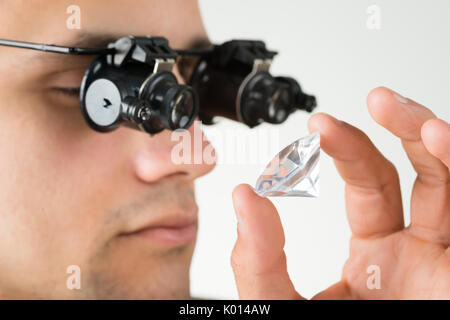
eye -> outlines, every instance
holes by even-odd
[[[59,94],[69,97],[75,98],[79,98],[80,92],[80,87],[57,87],[59,88],[54,88],[54,91]]]
[[[189,57],[185,56],[187,57],[181,57],[178,59],[177,66],[179,72],[183,79],[186,83],[189,82],[190,79],[192,75],[194,69],[197,64],[198,60],[198,57]]]

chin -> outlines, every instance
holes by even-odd
[[[105,251],[93,258],[89,267],[86,284],[87,298],[96,299],[190,299],[189,282],[190,266],[195,244],[191,243],[185,246],[165,248],[144,246],[140,243],[131,246],[129,241],[119,241],[109,246]],[[136,239],[126,239],[132,241]]]

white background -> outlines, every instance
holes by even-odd
[[[370,1],[362,0],[267,1],[257,0],[199,0],[205,25],[212,41],[218,43],[234,38],[260,39],[265,41],[269,48],[279,51],[271,70],[275,74],[291,75],[299,81],[305,91],[316,95],[319,103],[318,111],[329,113],[364,130],[388,159],[396,164],[400,175],[406,220],[409,224],[409,201],[415,174],[398,140],[371,119],[366,108],[365,99],[371,89],[381,85],[391,87],[406,96],[424,104],[446,121],[450,121],[449,87],[450,83],[450,0],[421,1],[401,0]],[[348,255],[350,231],[346,220],[344,202],[344,186],[330,158],[322,152],[320,197],[316,199],[294,198],[272,198],[280,213],[286,233],[286,249],[289,273],[298,291],[308,298],[339,280],[342,267]],[[245,182],[253,185],[262,168],[261,165],[235,165],[223,164],[197,182],[197,197],[200,208],[200,230],[191,272],[193,296],[209,298],[238,298],[230,263],[230,254],[236,238],[236,221],[231,200],[231,192],[235,185]],[[281,147],[307,134],[306,122],[309,116],[303,112],[296,112],[283,126],[278,126]],[[369,30],[366,26],[368,15],[365,10],[371,5],[378,5],[381,10],[381,30]],[[250,132],[241,125],[230,121],[223,121],[213,130],[238,130],[244,140]],[[275,126],[263,125],[258,130],[264,130]],[[271,160],[269,154],[264,161]]]

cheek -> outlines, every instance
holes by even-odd
[[[47,158],[45,162],[39,162],[43,175],[50,179],[47,185],[49,191],[52,190],[57,197],[53,198],[54,212],[63,208],[70,217],[73,225],[88,229],[96,229],[107,212],[118,205],[126,193],[126,188],[132,181],[131,155],[133,147],[133,142],[128,134],[128,129],[119,129],[111,133],[103,134],[97,133],[87,128],[79,132],[69,132],[55,136],[47,153]],[[53,197],[52,193],[47,196]]]
[[[38,119],[31,116],[25,116],[21,119],[2,119],[5,124],[0,130],[0,232],[2,239],[0,246],[0,256],[6,254],[12,270],[29,266],[38,271],[40,267],[47,273],[54,268],[62,271],[67,265],[81,263],[96,249],[92,246],[102,245],[101,232],[102,223],[108,210],[116,206],[115,201],[123,200],[124,195],[119,194],[130,184],[132,177],[129,158],[133,144],[128,129],[120,129],[108,134],[100,134],[87,129],[65,128],[61,122],[54,119]]]

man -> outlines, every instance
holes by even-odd
[[[1,157],[0,166],[0,298],[187,298],[189,294],[189,267],[194,248],[197,223],[197,208],[194,197],[194,180],[212,169],[213,165],[177,165],[171,162],[171,150],[175,143],[171,141],[169,130],[151,137],[143,132],[121,128],[109,134],[99,134],[88,128],[81,115],[78,92],[82,77],[92,57],[77,57],[20,49],[0,47],[0,97],[2,109],[0,132]],[[67,9],[73,1],[14,1],[0,2],[1,38],[87,47],[102,47],[123,35],[165,35],[174,48],[185,48],[206,37],[195,1],[136,1],[131,5],[123,1],[76,1],[81,10],[81,30],[66,29]],[[73,265],[81,269],[81,290],[69,290],[66,284],[68,277],[67,268]]]
[[[195,203],[193,183],[196,178],[209,172],[214,166],[209,164],[176,165],[170,159],[173,143],[167,131],[151,137],[144,133],[122,128],[106,135],[94,132],[84,123],[79,108],[78,91],[82,76],[92,57],[73,57],[19,49],[0,47],[0,98],[2,109],[0,116],[0,144],[2,151],[0,162],[0,299],[21,298],[189,298],[189,267],[194,247],[197,224],[197,208]],[[429,110],[384,88],[378,88],[371,93],[368,100],[369,110],[376,121],[404,140],[404,146],[419,175],[412,200],[412,226],[404,230],[398,178],[392,165],[379,153],[362,132],[325,114],[317,114],[310,119],[310,130],[321,132],[323,150],[335,158],[337,167],[347,184],[347,208],[353,233],[351,256],[344,270],[342,281],[317,298],[450,298],[450,238],[449,195],[450,137],[448,124],[435,118]],[[186,48],[207,39],[196,1],[133,1],[133,5],[123,1],[76,1],[82,11],[81,30],[66,29],[66,9],[72,1],[48,1],[14,1],[0,2],[1,38],[84,47],[100,47],[124,35],[158,35],[167,37],[174,48]],[[300,298],[287,274],[283,247],[284,237],[278,215],[270,202],[255,195],[248,186],[239,186],[234,193],[239,235],[233,254],[232,261],[241,298]],[[369,292],[366,288],[365,267],[373,261],[379,264],[384,273],[382,290]],[[82,273],[81,290],[68,290],[66,269],[77,265]],[[185,73],[175,68],[176,75]]]

